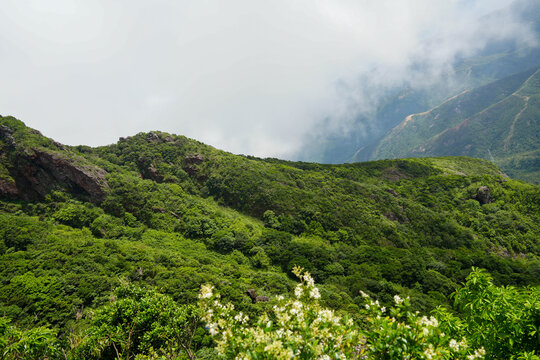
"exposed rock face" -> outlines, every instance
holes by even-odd
[[[161,138],[158,133],[150,132],[147,134],[147,141],[151,143],[157,144],[161,143]]]
[[[197,166],[205,161],[204,157],[200,154],[190,154],[192,155],[188,155],[184,158],[185,164],[182,169],[187,172],[190,176],[195,178],[199,181],[206,181],[207,177],[204,175],[200,174],[200,170],[198,166]]]
[[[15,199],[20,197],[19,191],[15,183],[10,179],[4,179],[0,178],[0,196],[3,197],[11,199]]]
[[[491,202],[491,192],[488,186],[481,186],[477,191],[475,198],[479,203],[483,205]]]
[[[269,300],[270,299],[266,296],[258,296],[256,290],[254,289],[250,289],[246,291],[246,295],[247,295],[252,299],[252,303],[263,302],[268,302]]]
[[[15,180],[15,184],[3,184],[0,188],[0,196],[8,198],[20,198],[24,200],[34,200],[42,198],[54,189],[62,188],[71,193],[89,198],[94,201],[101,201],[105,195],[105,191],[108,187],[105,177],[106,171],[90,164],[77,164],[72,160],[38,149],[25,150],[21,155],[16,157],[15,162],[10,169],[11,176]]]
[[[15,140],[13,136],[12,130],[8,127],[4,125],[0,125],[0,137],[6,140],[7,144],[13,147],[16,145]]]
[[[193,154],[185,157],[185,162],[188,164],[199,164],[203,162],[204,161],[204,157],[200,154]]]
[[[162,182],[163,180],[163,178],[159,173],[156,167],[151,163],[147,169],[146,168],[146,173],[145,175],[150,179],[157,182]]]

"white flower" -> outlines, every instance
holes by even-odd
[[[301,310],[302,306],[302,303],[298,301],[294,301],[292,305],[292,309],[290,311],[291,314],[294,315],[299,314]]]
[[[234,316],[234,320],[236,320],[238,322],[245,324],[248,320],[249,319],[248,316],[244,316],[242,312],[239,312],[238,314]]]
[[[207,284],[208,285],[202,285],[201,287],[201,291],[198,298],[203,299],[212,297],[213,293],[213,288],[212,286]]]
[[[318,288],[315,287],[314,286],[310,292],[310,296],[315,299],[319,299],[320,298],[320,294]]]
[[[433,345],[431,344],[429,344],[429,347],[425,349],[424,354],[425,355],[427,359],[432,359],[435,355],[435,353],[433,349]]]
[[[218,333],[217,328],[217,324],[213,323],[209,323],[208,326],[209,333],[213,336],[217,335]]]
[[[432,316],[429,319],[425,316],[424,316],[420,319],[419,323],[422,325],[429,327],[437,327],[438,325],[438,320]]]
[[[459,351],[459,346],[458,342],[454,339],[451,339],[449,343],[449,347],[454,351],[456,352]]]
[[[302,296],[303,292],[302,285],[300,284],[299,283],[295,289],[295,295],[298,299],[299,298]]]
[[[402,303],[403,303],[403,299],[398,295],[396,294],[394,297],[394,302],[398,305]]]
[[[484,358],[485,354],[485,351],[483,347],[482,348],[475,350],[474,354],[466,356],[468,360],[472,360],[480,358]]]
[[[305,272],[304,275],[304,280],[309,287],[313,287],[314,285],[314,280],[308,272]]]
[[[382,306],[384,307],[381,307],[381,311],[384,313],[386,311],[386,307]]]

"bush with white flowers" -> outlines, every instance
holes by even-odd
[[[409,298],[402,299],[399,295],[394,295],[394,305],[388,309],[380,305],[377,300],[373,301],[368,295],[362,292],[365,301],[364,312],[368,325],[364,335],[367,358],[374,359],[481,359],[485,356],[484,348],[476,349],[471,349],[465,338],[457,339],[453,338],[451,334],[443,332],[452,324],[440,324],[440,320],[433,316],[420,316],[418,312],[411,312]],[[444,321],[453,321],[457,319],[444,312]],[[446,310],[440,309],[441,314]]]
[[[295,297],[290,300],[278,295],[270,312],[252,320],[241,312],[235,312],[233,304],[223,304],[211,285],[204,285],[199,296],[200,304],[205,314],[203,318],[211,335],[215,338],[218,353],[225,359],[433,359],[480,359],[484,357],[484,348],[474,349],[468,346],[466,338],[455,339],[441,330],[452,326],[439,326],[439,320],[432,316],[428,318],[411,311],[409,300],[395,296],[395,305],[387,309],[362,292],[365,302],[362,314],[366,322],[362,328],[350,318],[338,316],[334,311],[320,306],[318,301],[320,294],[310,274],[299,267],[295,267],[292,272],[301,280],[294,291]],[[443,313],[445,321],[456,319],[447,313]]]
[[[236,313],[232,304],[221,305],[219,294],[214,294],[211,285],[204,285],[199,296],[201,305],[206,313],[203,317],[210,332],[215,338],[218,353],[228,359],[342,359],[355,358],[362,354],[362,336],[352,320],[336,315],[333,310],[322,308],[318,302],[320,295],[310,274],[295,266],[293,271],[301,280],[295,290],[295,299],[286,299],[282,296],[277,297],[271,312],[260,317],[251,324],[249,317],[240,312]]]

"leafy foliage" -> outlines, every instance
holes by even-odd
[[[468,277],[466,285],[455,294],[457,308],[466,307],[465,316],[461,319],[445,308],[437,308],[430,317],[411,311],[409,299],[394,295],[394,304],[387,308],[361,290],[365,304],[360,311],[360,322],[355,322],[350,318],[344,318],[319,305],[319,291],[309,273],[300,268],[292,270],[302,280],[295,289],[295,299],[276,298],[271,310],[253,321],[245,314],[234,311],[234,305],[221,303],[219,294],[215,294],[211,285],[204,285],[199,296],[201,308],[206,312],[203,318],[217,343],[217,350],[222,358],[249,359],[459,359],[501,358],[535,359],[538,342],[538,312],[540,288],[524,291],[513,288],[495,287],[486,273],[475,269]],[[515,309],[518,304],[524,305],[524,309]]]
[[[498,354],[494,358],[512,355],[523,355],[537,351],[540,340],[540,287],[533,288],[519,289],[512,287],[498,287],[493,284],[491,276],[483,271],[476,269],[468,276],[465,286],[457,291],[454,296],[456,307],[463,316],[463,322],[459,326],[471,343],[477,345],[482,344],[489,354]]]
[[[494,165],[481,160],[461,157],[391,160],[355,164],[326,165],[231,155],[184,137],[155,132],[123,139],[114,145],[98,148],[61,146],[43,137],[12,118],[1,118],[2,125],[10,128],[16,147],[3,143],[1,161],[9,176],[14,173],[13,162],[20,157],[32,161],[26,154],[27,147],[56,153],[58,157],[71,157],[92,169],[101,168],[108,173],[104,199],[91,199],[61,181],[45,196],[33,201],[24,198],[0,201],[0,312],[18,329],[49,329],[62,349],[84,358],[194,356],[212,358],[216,357],[207,329],[197,326],[190,352],[181,346],[186,333],[179,333],[183,315],[176,319],[170,314],[191,314],[201,285],[210,281],[223,298],[252,319],[260,318],[270,304],[253,302],[244,293],[253,288],[262,296],[294,293],[293,266],[303,266],[320,285],[319,309],[330,309],[343,320],[346,314],[358,321],[368,316],[360,289],[390,309],[395,294],[410,299],[410,315],[419,320],[440,305],[451,306],[449,298],[476,265],[490,271],[494,286],[538,286],[540,277],[540,190],[537,186],[505,178]],[[490,194],[486,201],[479,201],[478,190],[487,187]],[[466,310],[458,305],[452,315],[458,316]],[[24,189],[24,182],[11,178],[20,189]],[[474,347],[488,346],[479,341]]]
[[[169,297],[151,290],[147,291],[137,287],[125,285],[115,289],[115,297],[112,302],[97,310],[92,316],[91,324],[74,351],[75,358],[94,359],[106,359],[110,358],[131,359],[138,355],[164,356],[169,357],[184,352],[190,360],[195,357],[192,345],[200,316],[198,308],[193,305],[186,305],[180,306]]]
[[[33,360],[40,359],[59,358],[61,354],[61,348],[56,336],[56,332],[45,327],[37,327],[27,330],[21,330],[11,325],[8,319],[4,318],[0,318],[0,359],[12,360]]]

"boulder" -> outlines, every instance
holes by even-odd
[[[0,196],[6,198],[11,199],[15,199],[20,197],[20,194],[18,189],[15,183],[12,179],[8,179],[0,178]]]
[[[252,303],[263,302],[268,302],[269,300],[270,299],[266,296],[258,296],[256,290],[254,289],[249,289],[246,291],[246,295],[247,295],[251,298],[252,302]]]
[[[204,161],[204,157],[200,154],[194,154],[190,155],[185,156],[185,160],[186,164],[199,164],[203,162]]]
[[[147,135],[147,140],[148,142],[156,144],[161,143],[161,138],[159,134],[153,132],[149,132]]]
[[[14,139],[12,130],[8,127],[4,125],[0,125],[0,138],[5,140],[5,141],[9,146],[13,147],[17,146],[16,145],[15,139]]]
[[[491,202],[491,192],[488,186],[482,186],[477,189],[477,192],[475,198],[481,205],[487,204]]]

